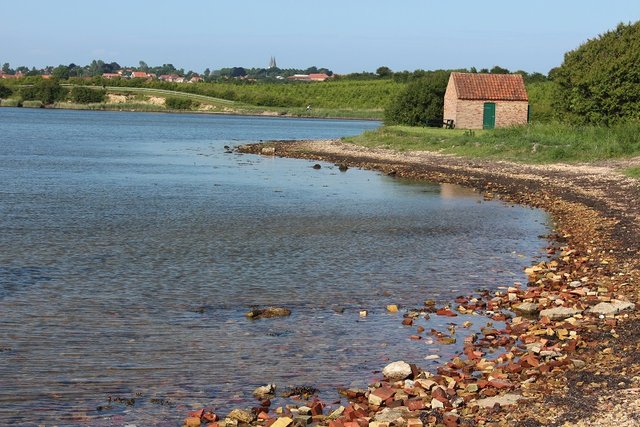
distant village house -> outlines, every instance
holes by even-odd
[[[451,120],[455,128],[469,129],[489,129],[527,124],[529,111],[528,96],[522,76],[517,74],[482,74],[453,72],[450,76],[444,98],[444,122]]]
[[[330,78],[330,76],[324,73],[314,73],[310,74],[296,74],[287,78],[290,80],[297,81],[317,81],[321,82],[326,80]]]

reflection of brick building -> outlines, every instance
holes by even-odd
[[[453,72],[450,76],[444,99],[444,120],[453,120],[455,128],[470,129],[490,129],[496,127],[504,127],[527,124],[529,108],[527,93],[522,76],[517,74],[482,74]]]

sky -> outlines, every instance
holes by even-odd
[[[191,0],[183,2],[159,0],[115,0],[103,1],[67,0],[55,2],[48,0],[11,1],[3,0],[1,6],[0,43],[0,63],[9,62],[13,68],[22,65],[39,68],[49,65],[87,64],[97,59],[136,67],[141,59],[151,66],[170,63],[177,67],[198,72],[228,67],[266,67],[274,55],[280,68],[325,67],[337,73],[373,72],[382,65],[395,71],[425,69],[491,68],[496,65],[510,69],[545,73],[562,63],[564,53],[624,22],[640,21],[640,0],[538,0],[534,1],[422,0],[344,0],[340,1],[276,0]]]

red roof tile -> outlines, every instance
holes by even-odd
[[[455,72],[451,74],[456,88],[458,99],[475,100],[498,100],[521,101],[528,101],[528,97],[522,76],[518,74],[489,74],[461,73]]]

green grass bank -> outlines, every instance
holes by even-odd
[[[468,131],[465,130],[398,126],[387,126],[353,137],[345,138],[345,141],[368,147],[384,148],[402,151],[431,151],[472,157],[489,158],[497,160],[508,160],[525,163],[582,162],[590,162],[607,159],[631,157],[640,155],[640,124],[636,123],[619,124],[611,127],[591,126],[574,126],[557,123],[539,124],[501,129]],[[639,170],[628,172],[640,174]]]

